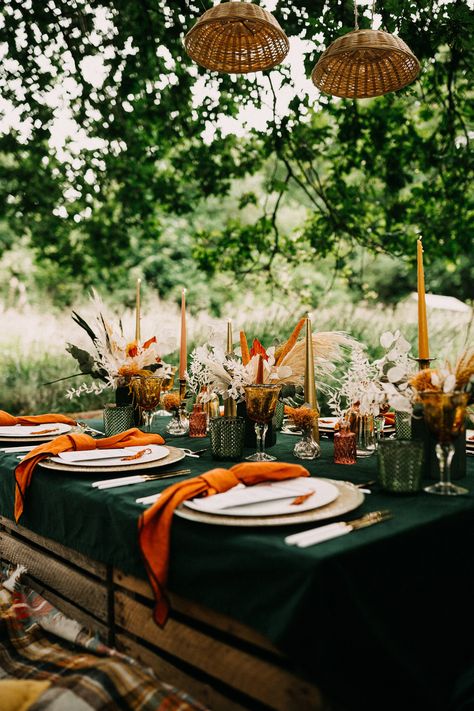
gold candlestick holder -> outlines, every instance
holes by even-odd
[[[180,378],[179,381],[179,393],[181,404],[184,401],[186,394],[187,381],[186,378]]]
[[[312,337],[311,320],[309,314],[306,318],[305,345],[305,365],[304,388],[304,394],[305,400],[313,410],[317,413],[312,426],[312,431],[313,439],[319,444],[320,439],[318,422],[319,414],[319,409],[317,400],[315,380],[313,346]]]
[[[436,360],[436,358],[428,358],[412,357],[410,358],[418,363],[419,371],[423,370],[428,369],[431,367],[431,362]]]

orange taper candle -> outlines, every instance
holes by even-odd
[[[187,356],[186,333],[186,289],[183,288],[182,292],[181,303],[181,327],[180,350],[179,373],[179,379],[184,381],[187,367]]]
[[[141,309],[140,299],[141,279],[137,279],[136,286],[136,320],[135,339],[138,347],[141,337],[140,329]]]
[[[423,262],[423,250],[421,238],[417,239],[417,278],[418,300],[418,357],[421,359],[429,359],[429,351],[428,332],[426,308],[424,275]]]

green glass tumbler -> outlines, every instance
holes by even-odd
[[[423,443],[419,441],[401,440],[383,440],[379,443],[378,452],[378,481],[384,490],[392,493],[407,494],[419,492],[421,488],[423,457]]]
[[[222,460],[241,461],[243,454],[245,431],[245,422],[244,418],[238,417],[215,417],[210,419],[209,428],[209,433],[211,445],[211,450],[213,459]]]
[[[400,440],[411,440],[412,432],[412,418],[411,413],[399,411],[395,411],[395,424],[396,438]]]
[[[133,405],[124,405],[122,406],[110,403],[105,405],[103,414],[104,426],[104,431],[106,436],[112,436],[123,432],[133,427],[134,427],[134,409]]]

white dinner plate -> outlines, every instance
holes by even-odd
[[[51,457],[50,461],[62,465],[78,467],[88,467],[101,468],[129,466],[135,464],[144,464],[161,460],[169,455],[169,449],[162,446],[150,444],[150,445],[135,446],[112,450],[91,450],[68,452],[61,453],[59,456]],[[137,459],[128,459],[126,458],[146,449],[151,450]]]
[[[327,417],[319,418],[318,423],[319,429],[322,431],[334,431],[335,424],[340,418],[330,416],[332,417]],[[391,424],[387,424],[385,421],[384,426],[384,431],[395,431],[395,426]]]
[[[222,516],[256,517],[265,516],[277,516],[300,513],[306,511],[325,506],[335,500],[339,494],[338,487],[326,480],[316,478],[302,477],[292,480],[286,480],[269,484],[260,484],[250,487],[245,487],[246,491],[264,496],[266,491],[273,497],[281,484],[281,498],[267,501],[261,501],[214,510],[209,510],[206,505],[207,499],[197,499],[183,502],[185,507],[204,513]],[[308,499],[299,504],[294,504],[296,496],[313,493]],[[208,497],[210,502],[215,497]]]
[[[68,432],[72,429],[72,426],[64,423],[44,423],[39,425],[26,425],[4,426],[0,427],[0,437],[25,439],[26,438],[35,438],[42,439],[51,437],[52,438]]]
[[[336,422],[338,422],[340,418],[333,416],[329,416],[327,417],[319,418],[318,421],[318,425],[320,429],[329,429],[333,430]]]
[[[261,517],[236,515],[222,516],[204,513],[192,509],[182,503],[174,512],[176,516],[192,521],[212,525],[238,527],[267,527],[303,524],[339,517],[359,507],[364,502],[364,495],[359,488],[348,482],[336,480],[316,480],[317,481],[327,481],[337,487],[338,495],[336,499],[327,505],[307,511],[278,516],[270,516],[266,515]]]

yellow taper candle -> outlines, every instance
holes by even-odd
[[[233,352],[233,340],[232,323],[231,319],[228,319],[227,324],[227,334],[226,353],[228,354],[232,354]]]
[[[181,303],[181,327],[180,350],[179,373],[179,379],[181,380],[185,379],[185,375],[187,367],[187,356],[186,333],[186,289],[183,288],[182,292]]]
[[[236,409],[236,402],[233,398],[228,398],[224,400],[224,415],[227,417],[236,417],[237,412]],[[233,340],[232,323],[231,319],[228,319],[227,324],[227,333],[226,354],[233,354]]]
[[[141,313],[141,305],[140,301],[141,293],[140,295],[141,287],[141,279],[137,279],[136,286],[136,322],[135,339],[138,346],[141,338],[140,326]]]
[[[417,278],[418,300],[418,357],[421,359],[429,359],[429,348],[425,293],[425,287],[423,263],[423,250],[421,237],[417,241]]]
[[[313,346],[311,320],[309,312],[305,320],[306,325],[305,334],[305,363],[304,386],[304,397],[310,408],[316,411],[317,415],[312,428],[313,439],[319,444],[319,428],[318,423],[319,411],[316,392]]]

